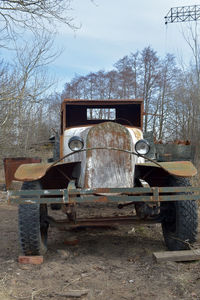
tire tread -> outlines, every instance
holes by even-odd
[[[196,241],[198,221],[197,206],[196,201],[186,200],[181,201],[176,201],[174,205],[176,210],[176,231],[172,233],[167,227],[167,224],[164,220],[162,223],[163,234],[166,245],[168,249],[173,251],[184,250],[190,249],[190,245]],[[167,186],[190,186],[190,182],[189,182],[188,178],[184,178],[180,177],[170,176],[167,182]],[[171,206],[171,203],[167,204]]]
[[[40,205],[38,204],[21,204],[19,205],[18,216],[19,239],[24,256],[25,255],[41,255],[45,248],[46,248],[42,241],[41,237],[40,226]],[[24,182],[23,186],[22,187],[23,190],[28,190],[40,189],[39,183],[36,181],[32,181],[34,182]]]

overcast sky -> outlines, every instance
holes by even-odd
[[[75,25],[81,25],[81,28],[74,33],[71,29],[61,26],[59,35],[56,40],[56,44],[63,48],[63,53],[54,63],[50,69],[59,80],[57,90],[61,91],[65,82],[69,81],[76,75],[84,75],[90,72],[94,71],[111,69],[116,61],[124,56],[150,45],[153,49],[157,51],[159,56],[164,56],[167,52],[172,53],[179,58],[181,57],[188,62],[190,55],[190,51],[182,37],[181,30],[185,30],[188,23],[177,23],[165,25],[164,20],[165,15],[167,14],[171,7],[200,4],[200,0],[129,0],[94,0],[93,2],[89,0],[76,0],[72,3],[73,9],[71,16],[75,18]]]

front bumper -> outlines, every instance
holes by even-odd
[[[71,181],[69,184],[67,189],[45,190],[30,190],[12,191],[8,191],[8,204],[40,204],[44,203],[46,204],[59,203],[64,204],[87,203],[108,203],[110,202],[118,204],[122,203],[143,202],[155,203],[169,201],[173,201],[200,200],[200,187],[150,187],[146,188],[142,187],[138,188],[137,187],[131,188],[111,188],[79,189],[75,187],[74,181]]]

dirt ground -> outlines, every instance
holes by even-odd
[[[12,300],[16,299],[37,300],[49,299],[56,300],[70,299],[91,300],[120,300],[127,299],[131,300],[144,299],[160,300],[177,299],[181,300],[200,299],[200,261],[183,263],[170,262],[156,263],[151,253],[158,251],[166,250],[163,241],[160,225],[142,225],[138,227],[128,226],[112,229],[88,229],[65,232],[52,228],[49,229],[48,251],[44,259],[44,263],[40,265],[21,265],[17,261],[20,250],[18,245],[17,220],[17,207],[6,205],[6,192],[0,192],[0,228],[1,232],[0,255],[0,300]],[[78,239],[78,245],[70,246],[64,243],[70,236]],[[200,240],[198,238],[197,248]]]

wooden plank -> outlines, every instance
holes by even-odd
[[[168,251],[158,252],[154,252],[153,255],[155,258],[157,262],[170,261],[190,261],[199,260],[200,258],[200,249],[195,249],[193,250],[172,251]]]
[[[42,264],[43,262],[43,256],[19,256],[18,258],[18,262],[21,264]]]

